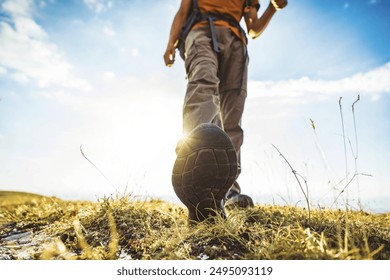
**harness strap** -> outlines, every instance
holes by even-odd
[[[208,20],[210,28],[211,35],[212,41],[213,50],[217,53],[221,52],[220,51],[218,44],[217,38],[216,37],[214,21],[214,17],[210,15],[208,15]]]
[[[199,12],[199,8],[198,1],[196,0],[191,1],[193,2],[193,8],[194,10],[198,10]]]

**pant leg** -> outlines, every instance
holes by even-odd
[[[189,33],[186,40],[186,55],[185,64],[188,82],[186,94],[183,109],[183,130],[184,134],[188,133],[198,125],[204,123],[214,123],[219,124],[220,112],[219,86],[218,69],[218,59],[217,55],[212,48],[210,35],[208,28],[198,28]]]
[[[247,59],[246,48],[238,38],[227,28],[216,28],[219,46],[222,51],[218,54],[212,49],[211,40],[208,28],[200,28],[190,32],[186,40],[186,54],[185,65],[187,73],[188,83],[183,109],[183,130],[184,134],[188,133],[199,124],[204,123],[215,123],[221,126],[230,137],[235,147],[240,165],[240,149],[243,142],[243,131],[241,127],[241,120],[247,93]],[[238,184],[233,184],[232,189],[240,194],[240,188]]]
[[[234,36],[230,30],[226,30],[225,38],[233,37],[224,44],[224,50],[220,59],[220,68],[219,73],[220,83],[219,87],[220,97],[220,105],[222,125],[225,131],[230,137],[235,146],[235,147],[240,164],[240,150],[243,143],[244,133],[241,125],[241,121],[247,95],[247,75],[248,57],[246,52],[246,48],[240,40]]]
[[[244,137],[244,133],[241,124],[241,122],[247,95],[247,78],[248,58],[246,46],[229,30],[225,30],[225,34],[223,34],[223,38],[226,38],[226,42],[223,45],[224,49],[221,54],[220,61],[219,75],[220,81],[219,89],[220,95],[220,105],[222,126],[231,139],[235,147],[237,154],[238,161],[241,171],[241,161],[240,152]],[[230,190],[235,192],[240,193],[241,189],[238,183],[235,183]]]

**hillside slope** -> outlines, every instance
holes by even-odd
[[[0,192],[0,259],[175,259],[385,259],[390,260],[390,214],[371,214],[363,212],[324,210],[311,210],[310,221],[306,209],[283,206],[257,206],[249,210],[230,209],[228,221],[218,220],[211,224],[204,223],[189,227],[186,218],[186,208],[157,200],[145,201],[133,201],[128,197],[103,199],[99,202],[65,201],[52,197],[46,197],[23,193],[10,193]]]

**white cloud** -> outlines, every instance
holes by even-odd
[[[131,55],[135,57],[138,57],[139,55],[139,49],[137,48],[132,48],[131,51]]]
[[[307,77],[303,77],[299,79],[278,81],[265,81],[261,82],[257,81],[251,81],[249,84],[250,90],[254,96],[263,97],[278,97],[280,102],[295,103],[299,100],[299,102],[306,102],[309,97],[323,98],[330,95],[341,95],[351,93],[371,95],[372,100],[378,100],[378,98],[381,94],[390,93],[390,62],[382,66],[364,73],[358,73],[348,77],[336,80],[313,80]]]
[[[115,80],[116,76],[114,72],[109,71],[105,71],[107,72],[104,72],[103,76],[106,81],[111,81]]]
[[[98,14],[102,12],[111,8],[113,4],[113,1],[109,0],[84,0],[85,5],[90,9],[96,13]]]
[[[104,26],[102,30],[103,34],[104,34],[109,37],[112,37],[116,35],[116,34],[115,30],[114,30],[108,26]]]
[[[10,73],[9,76],[11,79],[21,84],[26,85],[30,82],[31,82],[31,78],[30,80],[24,73],[18,72],[13,72],[15,73]]]
[[[18,16],[28,16],[31,14],[32,10],[32,5],[33,1],[31,0],[19,0],[17,1],[5,1],[2,5],[2,9],[7,12],[13,15]]]
[[[59,86],[84,90],[91,88],[87,82],[77,78],[72,73],[72,67],[66,60],[64,56],[59,50],[57,46],[50,41],[47,34],[42,27],[35,22],[32,15],[33,7],[33,1],[25,0],[21,0],[13,1],[9,0],[4,2],[1,7],[1,12],[9,16],[9,20],[0,22],[0,66],[5,69],[12,79],[24,83],[33,82],[39,87],[43,88],[51,86]]]
[[[3,75],[7,73],[7,69],[4,68],[0,66],[0,75]]]

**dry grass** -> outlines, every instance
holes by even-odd
[[[165,259],[385,259],[390,260],[390,214],[373,214],[362,212],[323,210],[312,209],[310,221],[305,209],[284,206],[258,206],[249,210],[231,210],[227,221],[215,219],[212,223],[203,223],[193,226],[187,226],[186,211],[183,207],[156,200],[148,201],[132,201],[129,197],[107,198],[95,203],[64,201],[58,199],[37,196],[3,195],[0,200],[0,258],[5,259]],[[18,234],[22,234],[20,238],[12,238]]]

